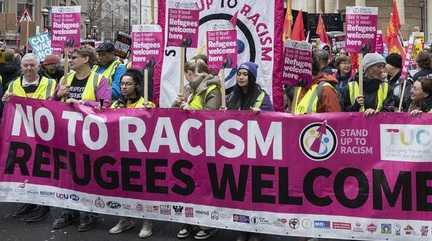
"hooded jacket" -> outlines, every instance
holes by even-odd
[[[191,93],[189,96],[188,103],[190,102],[195,95],[199,95],[206,99],[203,100],[203,109],[208,110],[216,110],[220,108],[221,104],[220,79],[216,76],[205,74],[200,74],[195,78],[189,82]],[[205,96],[208,87],[212,85],[217,85],[217,88],[213,90]]]
[[[334,112],[341,112],[341,106],[339,100],[339,95],[335,87],[324,86],[319,96],[318,95],[317,113]],[[324,74],[326,73],[321,73],[316,76],[314,76],[311,84],[306,88],[301,88],[298,100],[300,100],[304,97],[307,92],[313,85],[318,84],[322,82],[326,82],[332,85],[332,86],[336,86],[338,82],[334,76],[335,75]],[[295,110],[296,106],[293,106],[292,110]]]

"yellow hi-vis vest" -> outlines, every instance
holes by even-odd
[[[87,80],[87,82],[84,90],[82,94],[81,100],[86,101],[96,101],[96,92],[101,80],[102,80],[103,76],[98,74],[94,71],[91,71],[91,72]],[[70,86],[75,76],[75,72],[70,72],[66,77],[66,86]],[[65,82],[62,79],[61,83]]]
[[[109,84],[111,85],[113,80],[113,76],[117,67],[122,63],[118,60],[116,60],[108,66],[101,74],[101,75],[109,80]],[[91,70],[93,71],[97,74],[100,67],[99,65],[94,65],[93,69]]]
[[[135,103],[129,104],[125,107],[128,108],[142,108],[146,107],[144,98],[142,97],[140,97]],[[119,108],[120,106],[119,100],[115,100],[111,106],[112,110],[113,109]],[[147,103],[150,108],[154,108],[156,107],[154,103],[150,101],[147,102]]]
[[[387,82],[382,82],[379,87],[377,95],[377,106],[376,110],[380,112],[383,108],[384,102],[388,94],[389,88],[389,86]],[[360,92],[359,85],[357,81],[352,81],[348,83],[348,85],[349,93],[351,105],[353,105],[354,104],[357,97],[360,96]]]
[[[206,91],[200,94],[194,94],[190,99],[188,105],[189,103],[189,107],[190,107],[194,110],[200,110],[204,109],[205,101],[207,97],[210,92],[216,89],[218,89],[218,85],[214,84],[210,85],[209,85]]]
[[[306,93],[301,100],[299,99],[302,88],[303,87],[297,87],[295,88],[294,97],[294,114],[298,115],[302,114],[311,113],[316,113],[317,111],[319,97],[321,93],[323,88],[327,86],[333,88],[334,90],[334,88],[331,84],[324,81],[317,84],[312,85],[311,87]]]
[[[10,83],[7,92],[10,93],[15,96],[22,97],[26,97],[34,99],[46,100],[53,96],[55,92],[56,86],[56,80],[43,77],[39,80],[39,84],[37,88],[34,93],[31,93],[27,94],[23,88],[21,83],[22,77],[17,78],[17,79]]]

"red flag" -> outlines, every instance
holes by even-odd
[[[292,32],[291,39],[299,41],[304,41],[305,39],[304,28],[303,19],[303,15],[302,10],[299,10],[298,14],[296,18],[294,26]]]
[[[399,16],[397,6],[396,0],[393,0],[392,7],[391,15],[388,27],[387,28],[387,44],[389,52],[390,53],[399,53],[403,58],[405,55],[405,51],[403,47],[402,40],[400,36],[400,28],[401,28]]]
[[[320,42],[325,44],[330,45],[330,43],[326,30],[325,24],[323,20],[321,13],[319,16],[318,23],[317,27],[316,32],[320,39]]]
[[[235,28],[237,24],[238,12],[239,14],[238,10],[232,17],[230,20],[231,23],[234,28]]]
[[[291,30],[292,24],[292,15],[291,0],[287,0],[287,8],[285,17],[284,21],[283,30],[283,42],[287,41],[286,40],[291,38],[292,28]]]

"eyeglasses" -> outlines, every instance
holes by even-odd
[[[121,82],[120,86],[121,85],[122,86],[126,86],[127,87],[135,85],[135,83],[131,82]]]

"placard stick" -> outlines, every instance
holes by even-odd
[[[402,111],[402,107],[404,96],[405,91],[407,83],[408,80],[406,79],[402,80],[404,81],[401,94],[400,93],[400,98],[399,102],[400,101],[398,109],[398,112],[401,112]]]
[[[184,75],[185,57],[185,47],[181,47],[180,50],[180,56],[181,60],[180,65],[181,70],[180,71],[181,75],[180,77],[179,94],[180,97],[185,97],[184,94]]]
[[[151,24],[154,24],[155,22],[155,4],[154,0],[152,0],[150,1],[151,7],[150,5],[151,11]]]
[[[363,96],[363,65],[362,61],[363,57],[363,53],[359,53],[358,60],[359,58],[359,92],[360,96]],[[364,102],[361,106],[360,111],[363,112],[364,110]]]
[[[220,71],[219,73],[220,81],[221,100],[221,108],[226,108],[226,103],[225,86],[225,67],[223,67]]]
[[[147,66],[144,70],[144,103],[148,103],[148,89],[149,77],[149,73],[148,68]]]

